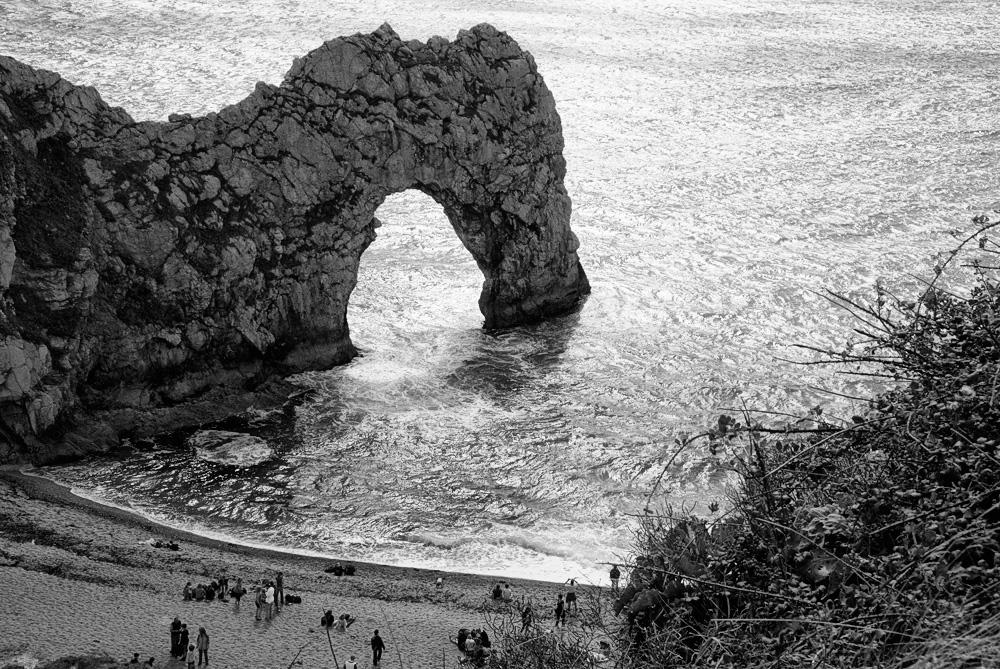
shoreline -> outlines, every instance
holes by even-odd
[[[204,625],[212,635],[214,667],[284,667],[301,647],[303,666],[328,666],[332,658],[318,618],[327,610],[350,613],[359,622],[332,638],[341,667],[348,654],[355,654],[363,667],[370,666],[369,638],[376,627],[385,641],[388,664],[408,666],[457,666],[461,656],[450,640],[460,627],[487,627],[504,619],[504,607],[489,600],[488,591],[498,581],[510,582],[516,602],[531,601],[540,629],[552,628],[551,606],[564,587],[555,583],[349,561],[358,570],[355,576],[334,577],[323,570],[336,560],[226,542],[162,525],[135,513],[80,497],[60,483],[10,467],[0,469],[0,588],[15,595],[0,611],[0,627],[6,634],[0,641],[0,667],[17,658],[27,658],[26,664],[73,654],[108,654],[122,662],[138,651],[142,658],[157,657],[157,666],[181,667],[169,658],[168,624],[176,615],[195,629]],[[249,595],[238,608],[233,603],[183,601],[181,592],[186,582],[206,583],[220,576],[241,577],[247,589],[281,571],[285,576],[285,593],[300,595],[303,603],[286,605],[274,620],[254,621],[255,608]],[[156,548],[146,543],[150,537],[179,542],[180,551]],[[586,586],[577,588],[581,601],[605,589]],[[439,575],[445,582],[441,589],[434,585]]]
[[[432,575],[463,575],[477,578],[558,586],[561,582],[542,579],[532,579],[519,576],[481,574],[469,572],[423,567],[394,565],[348,558],[323,556],[308,551],[254,544],[235,538],[217,538],[191,530],[179,528],[129,509],[82,495],[73,491],[71,486],[30,470],[31,465],[0,465],[0,478],[6,478],[22,488],[27,493],[41,500],[79,506],[99,515],[155,532],[163,537],[194,543],[221,550],[254,551],[263,556],[270,555],[277,558],[291,557],[315,560],[333,564],[337,562],[374,566],[387,569],[414,570]]]

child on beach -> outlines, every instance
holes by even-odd
[[[196,648],[194,644],[190,644],[187,652],[186,657],[187,669],[195,669],[195,664],[197,655]]]
[[[565,616],[566,618],[565,606],[562,594],[559,594],[555,608],[555,627],[559,627],[560,621],[565,628]]]
[[[358,669],[358,663],[356,662],[355,655],[351,655],[349,661],[345,662],[344,669]]]

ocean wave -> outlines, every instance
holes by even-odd
[[[579,556],[572,551],[539,538],[515,534],[510,534],[491,536],[485,535],[463,536],[447,536],[431,532],[418,532],[402,535],[401,540],[422,545],[428,547],[449,550],[465,547],[480,546],[484,548],[502,546],[513,546],[525,549],[539,554],[562,558]]]
[[[207,461],[243,468],[259,464],[270,459],[274,456],[274,450],[262,439],[255,436],[239,433],[216,430],[202,430],[189,437],[187,441],[188,445],[194,447],[198,458]]]

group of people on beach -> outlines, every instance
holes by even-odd
[[[491,597],[494,602],[502,602],[506,604],[512,603],[513,599],[513,593],[509,583],[504,581],[496,583],[491,591]]]
[[[188,601],[213,601],[217,599],[225,604],[231,597],[234,602],[236,611],[240,608],[242,597],[249,592],[244,585],[241,578],[237,578],[235,583],[231,588],[228,577],[223,576],[206,584],[193,585],[190,581],[185,585],[183,591],[183,600]],[[256,608],[255,620],[265,619],[270,620],[279,612],[285,597],[282,571],[277,573],[274,579],[263,579],[254,591],[254,601]]]
[[[331,610],[327,610],[325,614],[321,618],[320,622],[321,626],[333,629],[340,632],[346,632],[347,628],[351,626],[357,619],[346,613],[342,614],[335,619]]]
[[[338,562],[331,566],[327,567],[324,571],[338,577],[343,576],[352,576],[355,574],[356,570],[355,566],[350,564],[345,566]]]
[[[254,602],[256,607],[255,620],[271,620],[280,610],[285,597],[283,583],[283,573],[279,571],[273,580],[264,579],[256,589]]]
[[[183,600],[188,601],[213,601],[217,599],[222,602],[227,602],[230,595],[238,601],[245,592],[241,580],[237,578],[237,584],[230,589],[228,577],[223,576],[206,584],[193,585],[188,581],[183,590]]]
[[[187,624],[183,623],[179,617],[175,617],[170,626],[171,650],[171,656],[175,659],[184,661],[189,669],[194,669],[196,660],[198,666],[209,663],[209,652],[210,639],[205,627],[200,627],[196,640],[192,643],[190,639],[190,634]],[[149,658],[148,665],[152,666],[153,658]],[[137,660],[137,653],[133,660]]]
[[[469,630],[465,628],[460,628],[456,638],[451,640],[464,655],[464,660],[471,662],[477,666],[481,666],[489,655],[492,643],[485,629],[477,629]]]

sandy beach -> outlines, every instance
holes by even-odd
[[[170,658],[169,625],[176,615],[189,626],[192,642],[201,626],[210,633],[210,665],[219,669],[288,667],[298,651],[301,667],[334,667],[329,642],[319,620],[324,610],[350,614],[358,619],[345,633],[331,633],[339,666],[353,653],[362,667],[371,667],[370,637],[377,628],[387,645],[380,667],[455,667],[461,656],[450,640],[460,627],[488,627],[486,617],[497,611],[487,594],[498,578],[357,563],[355,576],[336,577],[324,571],[334,561],[230,544],[161,526],[133,513],[83,499],[59,484],[14,470],[0,471],[0,590],[8,595],[0,613],[0,667],[15,660],[30,668],[35,662],[72,654],[105,654],[124,662],[137,651],[143,659],[154,656],[158,667],[182,667]],[[302,597],[302,603],[286,605],[273,620],[256,621],[252,597],[246,597],[238,609],[234,603],[182,601],[184,583],[206,583],[225,573],[233,584],[238,576],[249,586],[280,571],[284,574],[285,592]],[[564,587],[554,583],[509,579],[516,598],[530,597],[540,625],[552,627],[551,605]],[[178,541],[182,550],[174,551],[146,544],[149,539]],[[445,577],[442,590],[434,585],[439,576]]]

